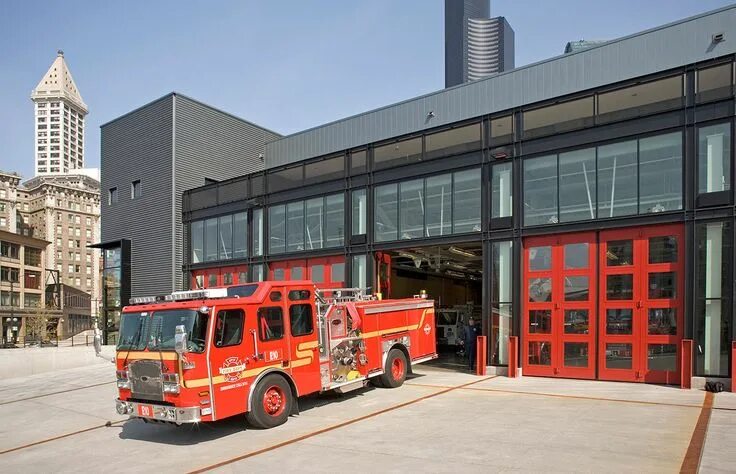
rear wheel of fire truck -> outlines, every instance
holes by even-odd
[[[260,381],[254,392],[251,411],[247,413],[246,418],[249,424],[255,427],[265,429],[278,426],[286,422],[291,411],[292,405],[292,393],[289,385],[285,379],[279,375],[273,374],[265,377]]]
[[[408,367],[408,363],[405,354],[399,349],[395,348],[389,351],[383,374],[377,378],[381,386],[387,388],[395,388],[401,386],[406,378]]]

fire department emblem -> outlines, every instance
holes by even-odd
[[[424,326],[423,330],[425,333],[425,335],[429,335],[429,334],[431,331],[431,327],[428,323]]]
[[[220,375],[224,376],[226,382],[235,382],[241,378],[241,373],[246,369],[246,365],[241,359],[236,356],[226,358],[219,370]]]

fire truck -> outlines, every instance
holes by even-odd
[[[380,387],[391,388],[400,386],[414,365],[437,357],[435,337],[434,302],[423,295],[405,299],[379,300],[356,288],[320,290],[310,281],[264,282],[200,290],[178,291],[166,296],[133,298],[123,310],[115,359],[118,396],[116,407],[117,413],[150,422],[181,424],[214,421],[244,413],[249,424],[259,428],[275,427],[286,422],[290,415],[298,413],[298,397],[331,390],[342,393],[365,386],[369,381]]]

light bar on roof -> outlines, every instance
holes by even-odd
[[[166,296],[166,301],[178,301],[199,299],[218,298],[227,297],[227,288],[212,288],[210,289],[178,291]]]
[[[131,305],[150,304],[163,301],[165,297],[159,296],[142,296],[140,297],[131,297],[129,300],[129,304]]]

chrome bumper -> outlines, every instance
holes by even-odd
[[[178,407],[145,403],[132,402],[116,399],[116,410],[121,415],[128,415],[132,418],[148,419],[179,424],[188,423],[196,423],[201,421],[201,411],[200,407]]]

